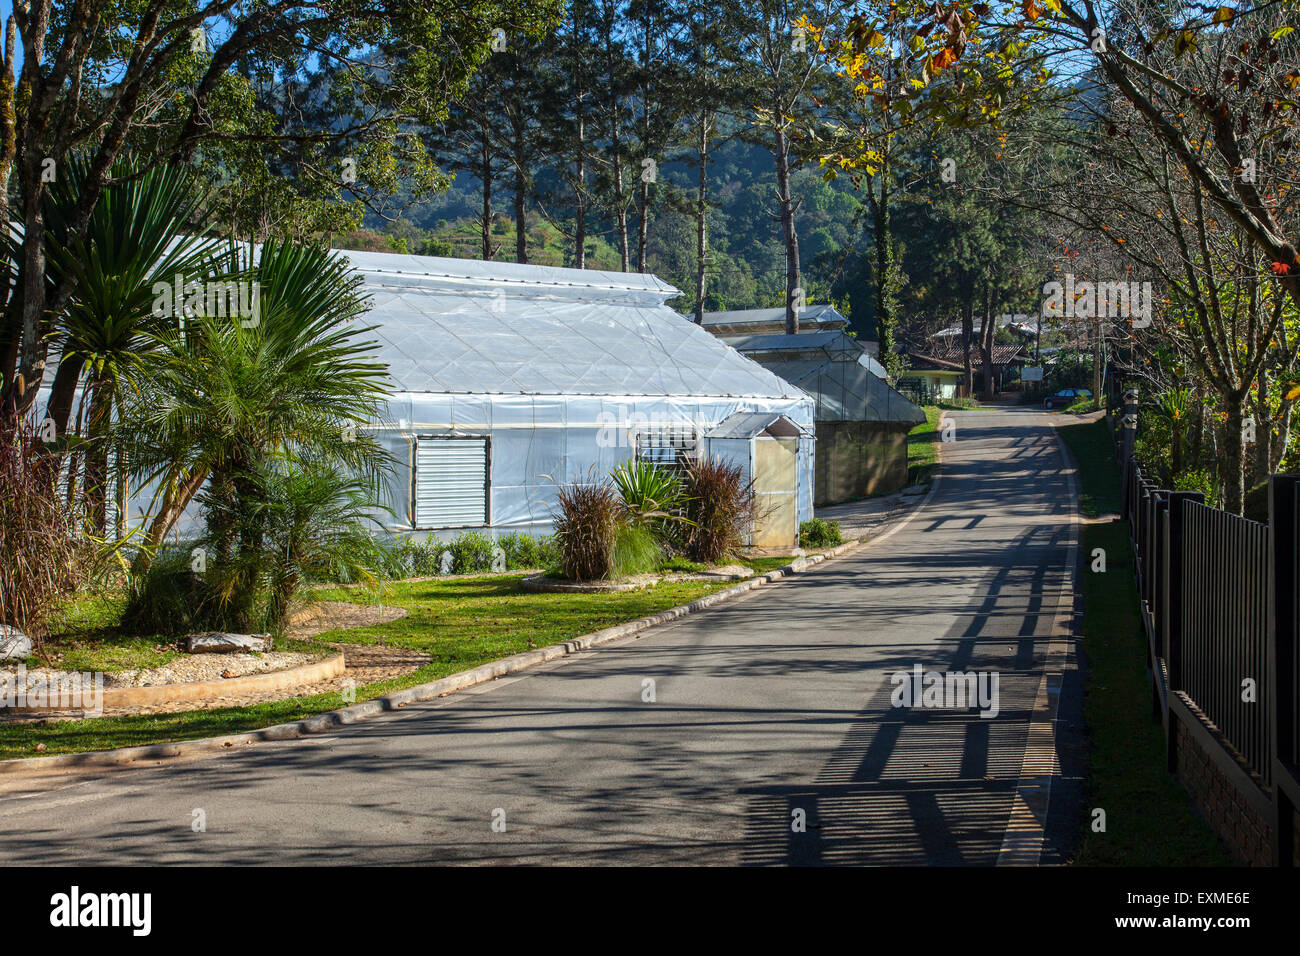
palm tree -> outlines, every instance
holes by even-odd
[[[358,426],[380,420],[390,391],[387,366],[370,355],[378,344],[362,337],[374,329],[352,321],[367,308],[359,289],[362,279],[343,258],[320,246],[269,241],[259,249],[232,247],[228,272],[253,276],[260,291],[256,323],[204,316],[183,330],[171,329],[158,336],[160,351],[147,374],[131,416],[131,433],[147,438],[133,453],[133,474],[144,483],[158,481],[160,504],[133,567],[138,574],[148,569],[152,553],[205,482],[204,510],[217,560],[231,560],[243,550],[253,554],[261,549],[257,522],[246,520],[250,509],[266,498],[260,477],[269,461],[312,461],[315,467],[331,467],[366,484],[376,501],[392,462],[377,441]]]
[[[61,356],[47,412],[61,434],[66,428],[77,386],[84,380],[82,406],[88,401],[84,424],[76,415],[76,431],[84,437],[85,479],[88,520],[94,534],[104,534],[112,422],[153,348],[156,334],[177,318],[153,313],[156,283],[172,284],[178,275],[190,280],[204,277],[221,245],[196,227],[203,214],[205,195],[196,176],[183,166],[154,167],[139,173],[134,158],[122,158],[113,168],[114,185],[105,191],[93,211],[85,239],[66,245],[58,238],[67,232],[59,226],[73,209],[88,171],[88,161],[78,157],[69,162],[49,191],[51,227],[49,263],[53,282],[71,274],[75,292],[65,311],[56,318],[56,345]],[[125,492],[126,469],[122,467],[123,444],[118,443],[119,496]]]
[[[287,619],[290,604],[300,584],[308,579],[376,580],[373,569],[382,565],[384,555],[371,534],[376,517],[374,488],[365,479],[336,471],[330,464],[308,460],[302,462],[280,461],[265,469],[261,476],[262,500],[256,503],[251,516],[265,527],[265,547],[266,612],[264,628],[279,633]]]

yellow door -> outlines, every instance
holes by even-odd
[[[754,546],[765,548],[795,548],[798,543],[797,508],[797,457],[798,439],[779,439],[760,437],[755,439],[754,488],[757,498],[758,513],[755,521]]]

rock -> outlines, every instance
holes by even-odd
[[[29,657],[33,652],[32,640],[16,628],[6,625],[0,625],[0,661],[13,659],[20,660]]]
[[[189,653],[236,653],[267,652],[272,650],[272,642],[269,634],[248,635],[219,632],[206,632],[187,636],[184,643],[184,650]]]

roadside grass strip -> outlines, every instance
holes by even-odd
[[[1080,823],[1083,835],[1074,864],[1089,866],[1229,866],[1233,861],[1208,825],[1194,810],[1185,791],[1165,770],[1165,739],[1160,723],[1152,717],[1142,629],[1128,522],[1120,519],[1120,479],[1110,435],[1103,420],[1061,426],[1057,429],[1077,463],[1080,485],[1082,570],[1081,576],[1084,604],[1082,645],[1087,659],[1086,723],[1090,746],[1085,817]],[[1098,548],[1105,552],[1106,572],[1093,572],[1093,555]],[[1094,810],[1105,810],[1105,832],[1094,831]]]

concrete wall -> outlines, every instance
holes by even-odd
[[[870,422],[817,421],[816,426],[816,446],[814,503],[820,506],[899,490],[907,485],[907,434],[910,427]]]

